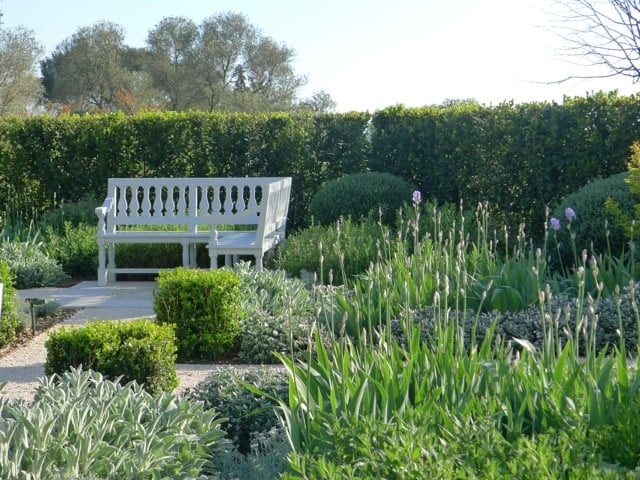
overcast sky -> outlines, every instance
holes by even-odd
[[[575,81],[558,85],[549,83],[585,71],[561,55],[562,43],[549,27],[550,0],[329,0],[318,1],[302,0],[113,0],[102,2],[90,2],[83,0],[44,1],[40,0],[0,0],[0,10],[4,27],[20,25],[32,30],[48,54],[60,43],[81,28],[105,20],[115,22],[124,28],[127,46],[142,47],[149,31],[165,17],[184,16],[199,24],[207,17],[227,11],[242,13],[265,34],[295,50],[296,54],[294,67],[297,74],[307,76],[308,82],[299,95],[306,98],[319,89],[328,92],[337,103],[339,111],[373,111],[393,105],[420,106],[441,103],[446,100],[471,98],[486,104],[496,104],[505,101],[561,101],[563,95],[584,96],[587,92],[618,89],[623,95],[640,91],[628,79],[620,77],[606,80]]]

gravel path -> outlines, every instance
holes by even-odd
[[[42,333],[0,358],[0,382],[8,382],[0,392],[0,396],[10,399],[21,399],[32,401],[36,389],[39,383],[39,379],[45,376],[44,369],[46,357],[45,343],[50,334],[56,327],[50,330]],[[180,384],[174,393],[179,394],[193,387],[204,379],[211,373],[226,367],[221,365],[195,364],[176,364],[176,370],[179,378]]]
[[[52,331],[62,326],[81,325],[97,319],[134,319],[154,317],[150,292],[155,288],[155,282],[115,282],[106,287],[99,287],[96,282],[83,282],[70,288],[45,288],[17,291],[22,298],[43,298],[56,301],[64,308],[81,309],[72,316],[52,329],[39,334],[28,341],[0,357],[0,383],[7,383],[0,391],[0,396],[11,399],[22,399],[31,401],[41,378],[45,377],[44,368],[46,357],[45,343]],[[186,364],[177,364],[176,368],[180,383],[174,393],[180,394],[203,380],[211,373],[222,368],[230,368],[224,365]]]

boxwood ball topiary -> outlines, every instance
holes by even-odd
[[[632,195],[626,182],[627,172],[623,172],[612,176],[590,182],[580,189],[564,198],[552,213],[550,219],[550,234],[557,239],[562,260],[565,267],[571,266],[574,262],[570,235],[575,234],[575,244],[578,255],[585,249],[591,254],[607,254],[607,229],[609,233],[608,240],[612,255],[619,256],[625,248],[627,241],[624,230],[619,224],[614,215],[604,204],[610,198],[619,205],[623,212],[632,212],[637,199]],[[567,207],[577,216],[569,223],[567,216]],[[554,263],[558,261],[556,252],[551,258]],[[555,251],[555,240],[551,243]]]
[[[327,225],[334,223],[341,217],[350,217],[355,221],[373,214],[377,219],[378,211],[382,211],[382,220],[387,224],[392,224],[395,220],[397,210],[406,202],[410,202],[413,189],[412,185],[401,178],[388,173],[366,172],[347,176],[329,181],[313,196],[310,206],[310,214],[316,223]]]

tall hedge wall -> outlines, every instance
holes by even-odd
[[[592,179],[624,171],[629,155],[629,148],[633,140],[640,138],[640,96],[620,97],[615,93],[599,94],[584,97],[566,98],[562,105],[553,103],[512,104],[504,103],[497,106],[482,106],[471,103],[413,109],[394,107],[376,113],[373,118],[372,141],[370,163],[371,169],[388,171],[399,175],[417,184],[426,195],[457,202],[461,199],[470,206],[482,200],[489,200],[508,223],[514,225],[524,221],[533,232],[539,231],[543,226],[545,205],[551,206],[566,194],[574,191]]]
[[[640,96],[621,97],[614,93],[600,93],[584,97],[568,98],[562,104],[548,103],[481,105],[465,102],[422,108],[391,107],[370,115],[366,113],[312,115],[268,114],[253,115],[192,112],[149,112],[130,117],[120,114],[52,117],[45,116],[26,119],[0,118],[0,211],[41,210],[62,199],[72,201],[90,193],[101,201],[109,176],[221,176],[286,175],[294,178],[289,224],[293,227],[305,225],[308,201],[324,181],[364,170],[384,171],[400,175],[420,188],[425,196],[435,196],[441,201],[461,201],[470,206],[487,199],[509,225],[525,222],[534,233],[542,227],[545,205],[551,205],[592,178],[608,176],[624,170],[632,141],[640,139]]]
[[[45,116],[28,119],[0,118],[0,211],[19,211],[46,208],[61,200],[73,201],[89,194],[100,200],[105,196],[108,177],[208,176],[293,176],[293,187],[289,218],[293,226],[303,225],[307,205],[313,192],[326,180],[366,168],[368,144],[362,134],[370,117],[363,113],[317,116],[293,116],[285,114],[260,115],[153,112],[130,117],[121,114],[51,117]]]

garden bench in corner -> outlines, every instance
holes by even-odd
[[[262,269],[262,260],[265,253],[284,240],[291,187],[291,177],[240,177],[232,178],[109,178],[107,196],[102,205],[95,209],[98,220],[97,240],[99,248],[98,284],[102,285],[115,280],[118,273],[157,273],[159,268],[116,268],[115,244],[136,243],[140,244],[157,243],[173,243],[182,245],[182,263],[184,267],[196,267],[196,243],[206,244],[209,252],[211,268],[218,268],[218,255],[224,255],[227,264],[233,256],[254,255],[257,269]],[[223,225],[234,225],[234,230],[218,229]],[[164,226],[172,226],[168,231]]]

